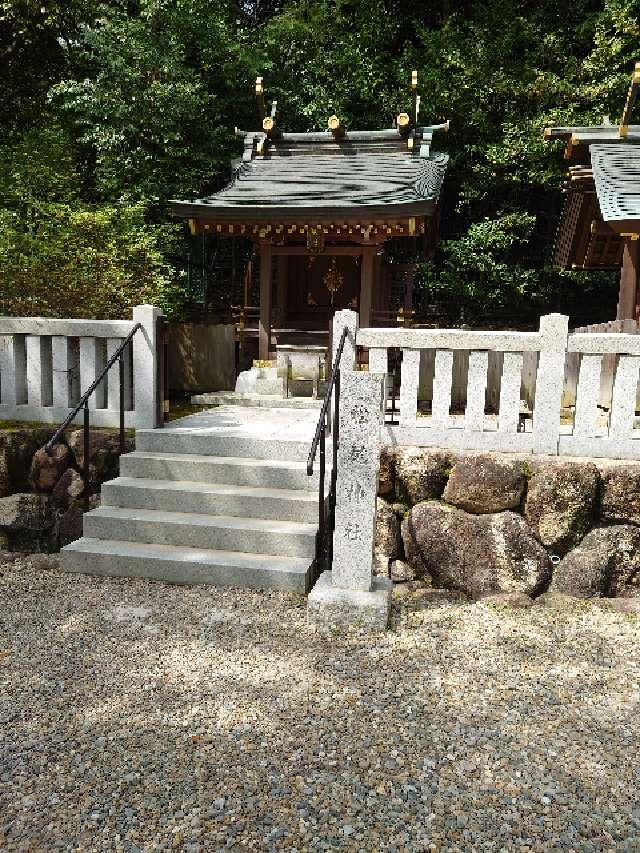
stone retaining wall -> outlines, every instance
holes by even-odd
[[[69,430],[65,442],[53,446],[51,454],[46,454],[41,448],[54,433],[55,428],[33,427],[21,427],[17,429],[0,429],[0,550],[53,552],[82,535],[82,515],[87,505],[83,499],[84,485],[82,474],[84,459],[83,430]],[[117,430],[92,428],[90,432],[89,509],[99,504],[99,491],[102,483],[117,476],[119,463],[119,435]],[[128,450],[134,449],[134,438],[127,438]]]
[[[583,598],[640,596],[640,463],[455,452],[444,450],[407,447],[387,447],[381,452],[374,565],[377,573],[391,575],[395,580],[430,579],[435,586],[459,590],[474,598],[507,593],[522,593],[534,598],[547,591]]]

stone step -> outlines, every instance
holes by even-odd
[[[143,509],[102,506],[84,515],[83,532],[87,538],[110,540],[119,540],[225,551],[276,554],[288,557],[307,557],[309,562],[314,558],[316,524],[226,516],[214,516],[191,513]]]
[[[149,578],[177,584],[210,584],[218,586],[284,590],[298,592],[307,592],[311,571],[309,558],[284,557],[209,549],[178,547],[161,544],[145,544],[136,542],[95,539],[82,537],[61,550],[61,564],[64,571],[105,576]]]
[[[154,480],[120,477],[104,484],[102,488],[102,505],[109,506],[164,510],[170,512],[181,512],[273,519],[285,521],[314,522],[318,514],[318,500],[316,495],[309,491],[262,488],[214,483],[205,483],[190,481]]]
[[[302,462],[288,462],[240,457],[215,457],[206,455],[158,453],[138,451],[121,456],[120,461],[120,476],[149,479],[180,480],[273,488],[298,489],[313,491],[318,489],[318,474],[317,469],[310,478],[306,472],[306,464]]]
[[[251,393],[247,392],[207,392],[191,396],[191,404],[196,405],[236,406],[275,409],[321,409],[323,402],[323,398],[297,397],[284,398],[280,395]]]
[[[149,430],[142,429],[136,431],[136,450],[146,452],[188,454],[269,460],[306,462],[311,442],[307,441],[274,439],[270,440],[248,437],[242,434],[234,435],[224,431],[220,431],[165,427],[161,429]],[[331,452],[331,438],[327,435],[327,457]]]

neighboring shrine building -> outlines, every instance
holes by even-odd
[[[591,127],[548,127],[545,131],[545,140],[562,139],[565,143],[565,158],[569,161],[568,192],[555,240],[553,259],[554,266],[566,269],[620,269],[620,287],[616,320],[640,318],[640,125],[630,125],[629,120],[640,89],[640,63],[636,63],[620,125],[605,124]]]
[[[235,131],[244,141],[244,155],[230,185],[213,195],[192,201],[171,201],[173,216],[187,219],[192,234],[216,233],[226,237],[241,236],[254,242],[259,260],[259,306],[248,305],[247,288],[244,307],[247,317],[254,306],[257,317],[258,358],[264,360],[272,358],[276,343],[307,341],[328,342],[330,320],[335,309],[352,307],[359,311],[361,325],[368,326],[379,320],[384,326],[400,312],[400,318],[412,315],[412,265],[404,264],[400,299],[387,256],[390,241],[413,241],[411,255],[429,256],[433,252],[438,232],[438,200],[449,157],[430,149],[434,132],[448,130],[448,124],[418,126],[419,98],[416,94],[417,74],[412,76],[413,104],[411,114],[400,113],[392,130],[355,131],[345,127],[336,115],[329,118],[326,132],[284,133],[277,125],[274,102],[270,115],[265,115],[262,79],[257,79],[256,90],[263,129],[259,131]]]

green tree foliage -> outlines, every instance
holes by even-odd
[[[165,260],[164,252],[175,240],[175,226],[149,224],[144,217],[144,204],[89,205],[80,196],[80,180],[71,144],[63,130],[53,125],[43,129],[26,131],[19,145],[0,147],[0,267],[3,285],[0,289],[0,313],[12,315],[80,316],[116,319],[129,316],[132,307],[142,301],[161,305],[169,314],[179,309],[182,294],[174,273]]]
[[[640,58],[640,0],[526,0],[444,0],[430,5],[403,0],[222,0],[211,5],[194,0],[113,0],[109,4],[82,0],[0,0],[0,83],[10,96],[1,105],[0,224],[0,310],[27,313],[89,313],[110,316],[148,294],[176,312],[185,300],[183,280],[173,261],[187,252],[181,226],[168,225],[168,198],[194,196],[217,189],[229,178],[229,160],[239,148],[232,127],[257,127],[252,94],[255,75],[264,74],[268,97],[277,99],[280,124],[294,131],[322,127],[335,110],[350,127],[386,127],[410,104],[409,73],[417,67],[424,124],[451,120],[450,134],[437,134],[433,145],[451,156],[442,202],[441,244],[435,259],[421,267],[422,300],[456,301],[469,314],[488,309],[574,309],[588,292],[602,299],[602,316],[610,316],[615,285],[612,275],[562,274],[549,268],[549,252],[561,205],[562,155],[557,145],[543,143],[542,132],[546,124],[586,124],[620,116],[633,61]],[[44,284],[55,273],[59,281],[56,298]]]
[[[0,227],[4,233],[0,245],[0,265],[11,286],[0,294],[0,313],[12,315],[65,316],[74,315],[112,319],[129,318],[132,306],[142,303],[161,305],[170,315],[176,308],[176,292],[172,284],[172,272],[164,260],[159,232],[148,227],[145,223],[142,209],[137,206],[105,206],[90,208],[77,204],[72,206],[60,204],[43,206],[34,211],[27,230],[9,212],[0,212]]]
[[[91,25],[81,25],[76,43],[68,48],[74,63],[84,70],[82,76],[57,83],[50,89],[50,102],[93,162],[92,176],[96,198],[116,201],[124,197],[157,204],[174,194],[196,193],[205,181],[214,181],[227,169],[230,154],[228,126],[224,108],[228,103],[230,82],[222,72],[230,39],[225,20],[196,0],[183,0],[177,3],[143,3],[137,16],[123,9],[102,7],[98,19]]]
[[[49,87],[71,70],[66,64],[64,45],[74,37],[80,22],[91,19],[97,4],[91,0],[0,0],[0,119],[3,136],[18,134],[42,120],[42,115]]]

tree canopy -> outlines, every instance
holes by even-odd
[[[200,3],[195,0],[0,0],[0,84],[7,96],[0,105],[0,313],[120,315],[144,296],[176,314],[188,304],[184,267],[188,239],[183,227],[168,219],[167,200],[212,191],[228,180],[230,159],[239,152],[233,126],[257,127],[252,85],[257,75],[265,77],[268,98],[277,99],[280,123],[292,131],[322,128],[333,111],[350,127],[388,127],[399,110],[408,108],[410,70],[418,69],[423,122],[451,121],[450,134],[437,136],[433,143],[452,157],[442,201],[441,243],[435,260],[421,265],[419,280],[424,298],[454,301],[469,311],[524,308],[576,310],[587,294],[602,303],[604,315],[613,315],[615,286],[613,275],[561,273],[550,268],[550,249],[560,208],[563,164],[559,148],[543,143],[542,132],[546,124],[586,124],[619,118],[640,39],[640,0],[443,1],[421,5],[400,0],[309,0]]]

